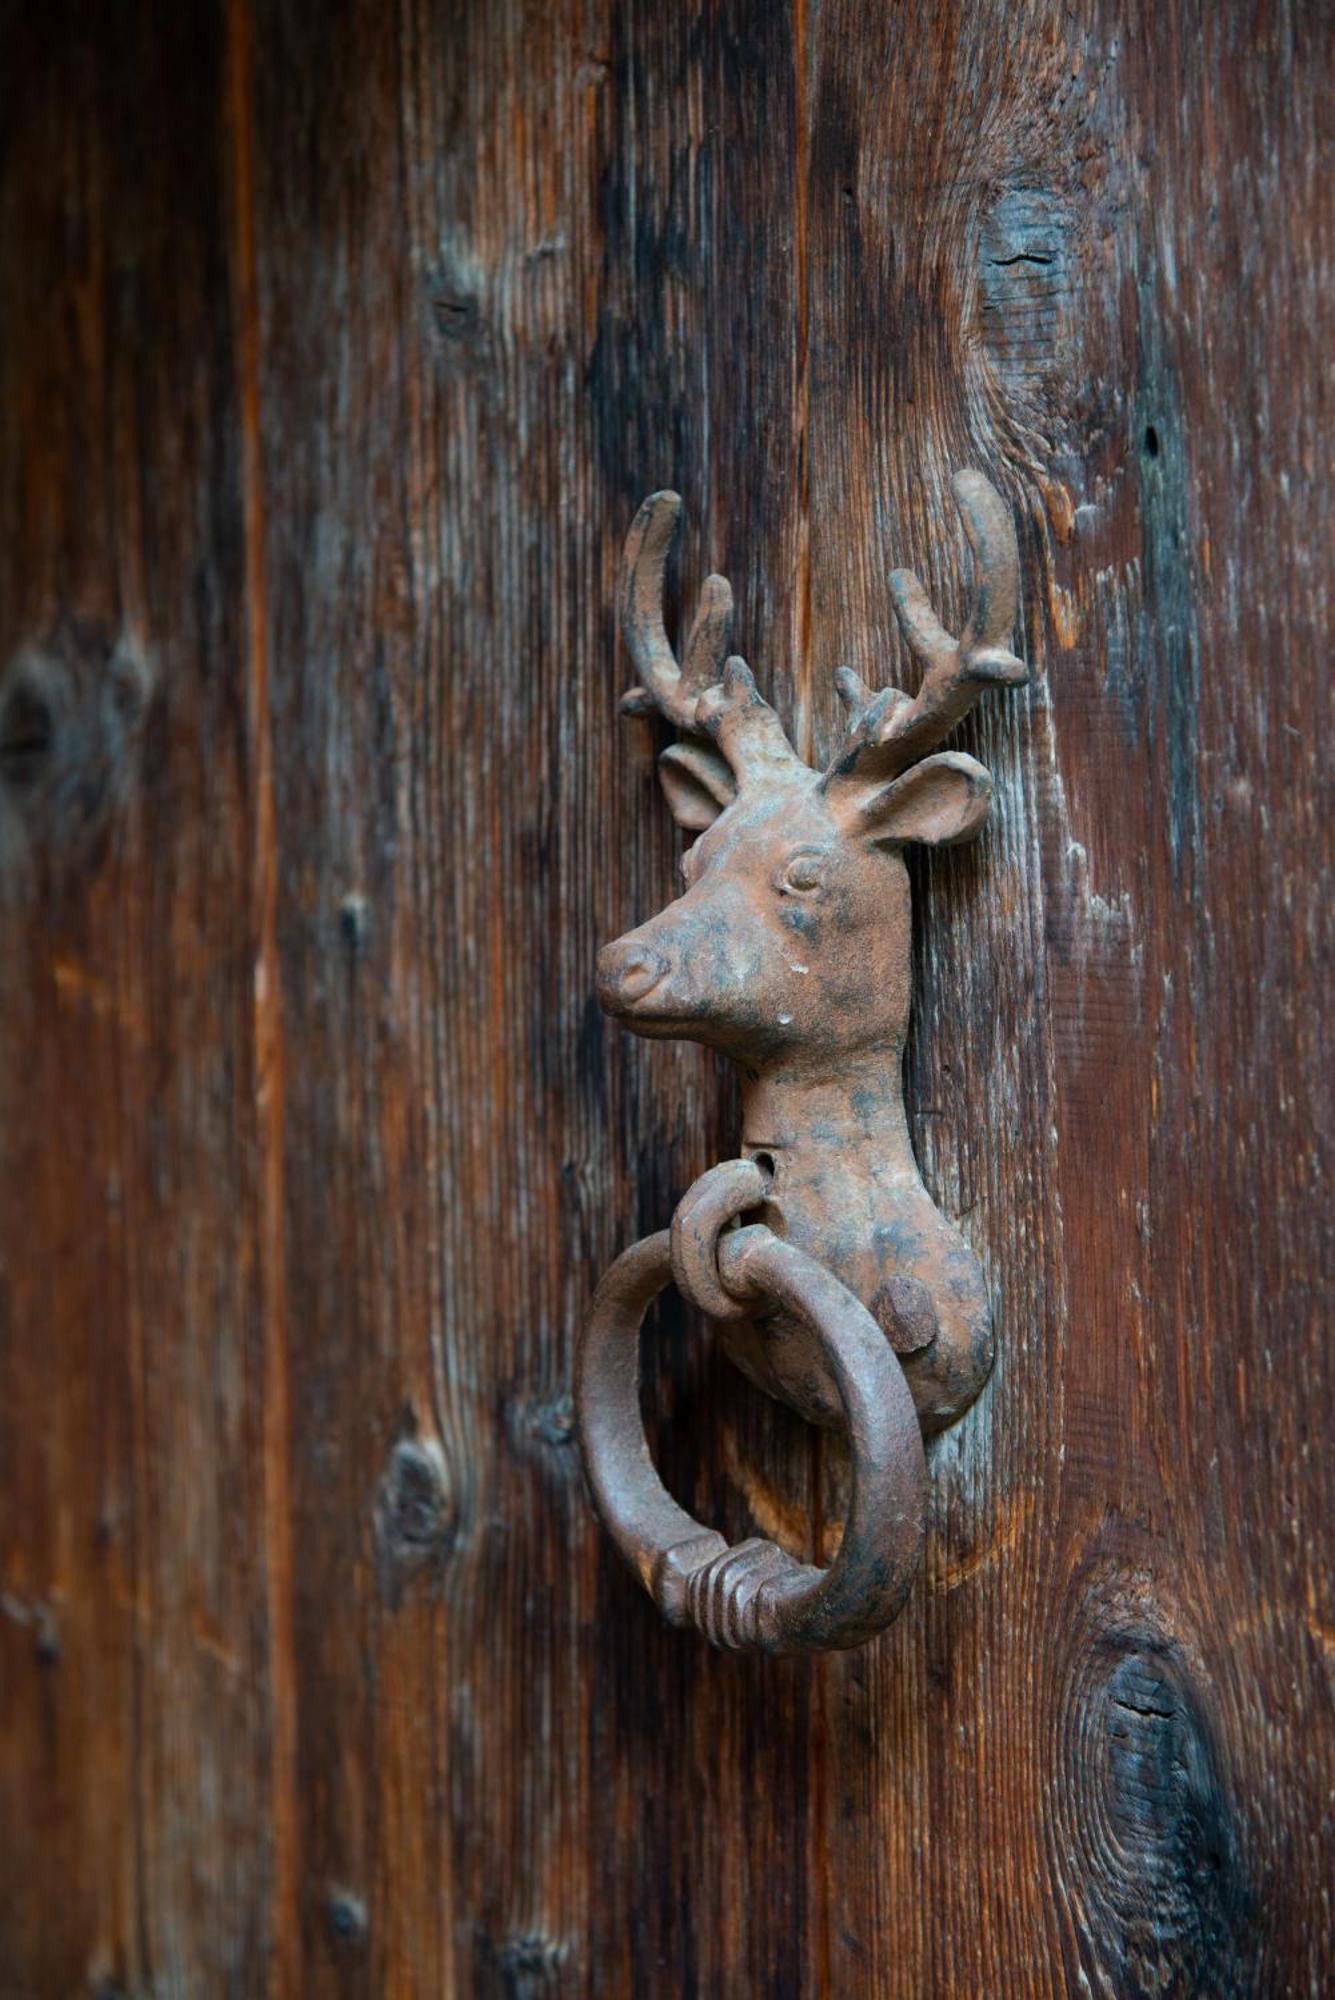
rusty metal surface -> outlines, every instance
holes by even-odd
[[[642,1240],[616,1261],[599,1287],[580,1348],[576,1392],[589,1479],[602,1519],[670,1622],[692,1625],[720,1648],[778,1653],[846,1648],[860,1644],[893,1619],[907,1595],[920,1559],[926,1475],[921,1434],[902,1371],[870,1314],[826,1269],[760,1224],[724,1237],[719,1262],[725,1286],[778,1304],[807,1327],[832,1369],[849,1438],[854,1483],[840,1552],[827,1570],[800,1563],[772,1542],[755,1537],[732,1547],[685,1512],[663,1486],[648,1455],[639,1398],[638,1329],[645,1309],[672,1272],[667,1232]]]
[[[700,1176],[678,1202],[671,1225],[673,1275],[679,1288],[699,1310],[722,1324],[747,1319],[754,1310],[754,1301],[728,1290],[717,1267],[719,1239],[724,1228],[751,1210],[762,1210],[772,1178],[755,1160],[741,1159],[721,1163]]]
[[[677,1209],[670,1262],[679,1285],[716,1320],[729,1355],[757,1384],[817,1423],[848,1428],[856,1460],[861,1440],[848,1397],[865,1392],[865,1325],[877,1328],[884,1395],[896,1406],[905,1392],[926,1435],[954,1421],[976,1397],[994,1357],[989,1303],[978,1261],[926,1192],[911,1148],[901,1085],[910,1007],[911,908],[903,846],[963,842],[979,832],[991,804],[991,778],[971,755],[934,749],[989,686],[1023,685],[1028,671],[1007,646],[1017,609],[1018,555],[1009,509],[979,472],[962,471],[952,484],[975,560],[973,606],[959,639],[944,630],[915,574],[897,570],[890,581],[900,628],[924,672],[917,696],[870,688],[847,667],[836,678],[846,712],[845,738],[824,772],[802,761],[741,658],[729,655],[732,593],[722,577],[707,578],[680,664],[662,625],[663,576],[682,510],[676,494],[656,493],[642,505],[627,541],[621,625],[642,683],[622,701],[629,713],[658,709],[683,735],[659,760],[664,789],[677,822],[696,837],[683,858],[684,894],[599,955],[598,996],[604,1009],[642,1036],[692,1039],[728,1054],[742,1074],[744,1159],[704,1175]],[[850,1610],[840,1581],[841,1620],[804,1613],[788,1626],[776,1607],[793,1602],[781,1551],[724,1556],[697,1522],[667,1522],[652,1494],[644,1446],[612,1453],[606,1413],[633,1370],[639,1312],[668,1274],[668,1252],[643,1246],[638,1271],[655,1273],[636,1311],[623,1257],[598,1295],[580,1359],[579,1419],[590,1481],[603,1518],[670,1616],[688,1616],[720,1644],[846,1646],[886,1622],[903,1598],[881,1583],[871,1624]],[[796,1291],[750,1227],[732,1239],[719,1230],[749,1209],[770,1243],[822,1271]],[[668,1530],[692,1546],[690,1591],[655,1584]],[[868,1533],[889,1532],[869,1501]],[[884,1572],[902,1577],[901,1551]],[[744,1275],[763,1293],[747,1302]]]

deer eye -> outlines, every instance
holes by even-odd
[[[781,894],[805,895],[821,889],[825,883],[825,858],[815,850],[797,851],[789,857],[780,872],[777,884]]]

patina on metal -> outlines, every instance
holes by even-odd
[[[1017,610],[1018,556],[1010,510],[978,471],[959,472],[952,485],[974,556],[973,605],[959,639],[944,629],[916,575],[901,569],[890,580],[900,628],[924,672],[917,695],[869,687],[848,667],[835,678],[846,712],[843,742],[823,772],[801,760],[742,658],[729,655],[732,596],[725,578],[707,577],[681,662],[668,644],[662,613],[664,571],[682,512],[678,496],[660,491],[643,504],[627,540],[621,626],[642,684],[623,699],[628,712],[660,711],[683,735],[659,760],[664,790],[678,823],[697,837],[683,858],[684,895],[599,954],[598,995],[603,1008],[641,1036],[692,1039],[728,1054],[742,1075],[744,1158],[710,1170],[681,1200],[671,1232],[636,1245],[606,1275],[583,1333],[576,1376],[579,1429],[590,1485],[604,1522],[669,1619],[692,1623],[717,1645],[774,1652],[858,1645],[897,1615],[920,1557],[925,1479],[922,1438],[955,1421],[979,1393],[994,1358],[989,1302],[978,1261],[926,1192],[911,1148],[901,1081],[911,993],[911,907],[903,847],[972,839],[990,810],[991,778],[971,755],[935,749],[989,686],[1022,686],[1028,669],[1008,648]],[[828,1571],[812,1570],[764,1540],[729,1547],[667,1497],[648,1457],[638,1405],[638,1321],[668,1276],[717,1323],[727,1353],[756,1383],[816,1423],[847,1430],[855,1492],[838,1557]]]

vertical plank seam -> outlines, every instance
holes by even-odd
[[[254,812],[250,889],[254,929],[253,1050],[258,1186],[258,1243],[262,1368],[262,1468],[270,1745],[272,1912],[271,1990],[282,1996],[299,1992],[299,1941],[296,1866],[296,1764],[289,1399],[283,1212],[284,1045],[277,926],[276,829],[268,639],[254,175],[253,26],[249,0],[229,0],[227,16],[227,116],[233,233],[231,275],[240,414],[240,473],[244,545],[246,718]]]
[[[812,624],[809,431],[809,329],[810,321],[808,221],[809,175],[807,0],[794,0],[794,95],[795,173],[794,257],[797,299],[796,420],[799,493],[796,608],[797,612],[796,657],[794,662],[796,747],[801,755],[812,761],[815,729],[812,697],[813,673],[810,652]]]
[[[794,0],[793,20],[795,188],[794,219],[797,314],[796,430],[799,491],[798,515],[797,644],[794,664],[796,741],[800,753],[811,761],[816,737],[813,704],[809,398],[810,278],[808,215],[810,190],[809,75],[807,0]],[[818,1991],[832,1991],[831,1913],[827,1861],[829,1849],[829,1806],[827,1760],[829,1676],[818,1662],[811,1682],[807,1740],[810,1763],[809,1821],[817,1848],[808,1871],[808,1893],[812,1898]],[[814,1430],[808,1458],[812,1514],[813,1560],[821,1561],[825,1526],[823,1515],[824,1450],[821,1434]]]

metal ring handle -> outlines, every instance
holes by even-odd
[[[757,1209],[766,1199],[770,1179],[753,1159],[735,1159],[718,1164],[701,1175],[679,1200],[670,1228],[673,1275],[678,1287],[692,1304],[718,1322],[733,1322],[750,1317],[755,1312],[755,1299],[739,1300],[726,1291],[719,1271],[718,1258],[720,1235],[727,1225],[749,1209]]]
[[[670,1623],[693,1625],[720,1648],[777,1653],[841,1649],[858,1645],[889,1623],[901,1609],[921,1557],[927,1470],[917,1416],[901,1367],[880,1329],[862,1304],[822,1266],[760,1224],[723,1237],[719,1247],[720,1270],[729,1289],[755,1289],[804,1323],[821,1345],[842,1401],[851,1447],[853,1490],[840,1553],[827,1570],[801,1563],[771,1542],[757,1538],[732,1546],[683,1510],[664,1487],[650,1456],[640,1407],[638,1330],[647,1307],[671,1275],[670,1234],[664,1230],[634,1245],[606,1272],[583,1330],[576,1362],[577,1421],[586,1472],[598,1512],[611,1535]]]

